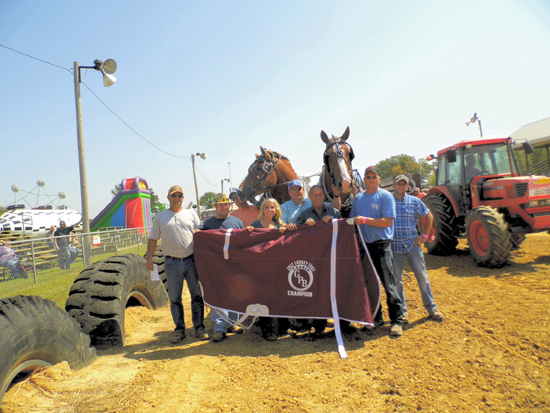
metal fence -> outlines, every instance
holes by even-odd
[[[65,271],[69,269],[83,270],[85,266],[85,261],[83,244],[84,234],[78,233],[74,235],[49,238],[41,238],[9,242],[8,249],[4,248],[0,257],[0,282],[16,282],[22,279],[33,279],[37,284],[42,273],[55,271]],[[146,252],[149,227],[128,229],[116,228],[97,231],[90,233],[91,246],[90,250],[93,257],[107,253],[114,255],[121,253],[126,249],[138,246],[138,252]],[[54,239],[58,241],[56,247]]]

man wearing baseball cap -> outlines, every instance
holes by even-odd
[[[393,196],[387,191],[379,187],[381,178],[378,169],[374,166],[370,166],[365,170],[364,181],[367,190],[358,194],[355,198],[350,217],[354,217],[354,222],[358,227],[381,283],[384,287],[386,294],[388,311],[391,322],[390,334],[397,337],[402,335],[403,313],[402,302],[398,292],[393,271],[393,259],[391,245],[391,240],[394,236],[395,204]],[[374,317],[374,328],[385,324],[380,306]],[[366,255],[362,258],[367,266],[369,259]]]
[[[218,193],[212,203],[216,210],[216,215],[211,217],[203,223],[202,230],[227,229],[243,229],[245,228],[241,220],[229,214],[232,202],[226,193]],[[211,313],[211,317],[214,322],[214,333],[211,339],[215,342],[221,342],[226,338],[228,332],[238,334],[242,334],[244,330],[243,327],[233,326],[221,317],[216,310],[212,309]],[[231,320],[235,321],[239,318],[236,313],[224,311]]]
[[[443,320],[443,314],[437,309],[429,281],[421,246],[427,239],[433,223],[433,216],[429,210],[419,198],[411,196],[406,193],[409,188],[409,178],[404,175],[398,175],[394,180],[394,194],[396,208],[395,231],[391,244],[393,255],[393,266],[398,292],[403,303],[404,324],[408,323],[406,303],[402,277],[405,261],[409,262],[418,284],[424,306],[430,317],[435,320]],[[421,235],[419,235],[416,225],[418,217],[425,217]]]
[[[304,190],[302,182],[298,179],[294,179],[288,183],[288,192],[291,198],[291,199],[281,205],[282,216],[281,218],[284,223],[295,225],[301,212],[306,210],[312,207],[312,203],[310,199],[304,199]],[[333,203],[323,203],[327,206],[331,206],[339,211],[341,205],[339,197],[334,197]]]
[[[195,330],[195,336],[201,340],[210,339],[204,328],[204,303],[195,266],[193,252],[193,232],[199,228],[200,222],[198,215],[193,210],[183,209],[182,205],[184,197],[183,189],[177,185],[173,185],[168,191],[168,200],[170,204],[170,208],[155,215],[148,242],[147,259],[146,267],[151,271],[155,270],[152,259],[160,238],[162,242],[162,249],[165,260],[165,272],[167,281],[171,312],[175,327],[171,339],[171,343],[178,343],[186,338],[186,330],[182,300],[183,284],[186,279],[191,299],[192,319]]]

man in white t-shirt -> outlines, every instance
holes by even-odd
[[[182,300],[183,284],[186,279],[191,299],[192,319],[195,330],[195,336],[201,340],[210,339],[204,328],[204,303],[195,266],[193,252],[193,234],[199,227],[200,221],[198,216],[193,210],[183,209],[182,205],[184,197],[183,190],[180,186],[174,185],[168,190],[168,197],[170,208],[155,215],[148,243],[147,261],[146,265],[149,270],[153,272],[153,256],[157,246],[157,241],[161,238],[163,254],[165,259],[164,265],[169,294],[171,314],[176,327],[171,338],[171,343],[178,343],[186,338],[184,315]]]

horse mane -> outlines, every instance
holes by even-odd
[[[276,151],[270,149],[266,149],[264,150],[273,156],[271,157],[274,157],[282,160],[286,160],[290,162],[290,160],[284,155]]]

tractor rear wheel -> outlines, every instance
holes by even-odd
[[[494,209],[487,206],[482,206],[471,211],[466,220],[466,234],[470,252],[478,263],[483,266],[491,268],[499,268],[504,266],[508,262],[513,244],[511,238],[511,234],[508,228],[508,223],[504,220],[504,216]]]
[[[422,199],[434,217],[434,223],[430,232],[428,239],[425,244],[428,252],[433,255],[442,255],[444,256],[453,254],[458,243],[455,232],[456,231],[457,219],[450,201],[445,197],[439,194],[430,194]]]
[[[520,246],[526,238],[526,235],[524,234],[516,234],[512,233],[511,236],[511,241],[514,249],[516,249],[520,247]]]

